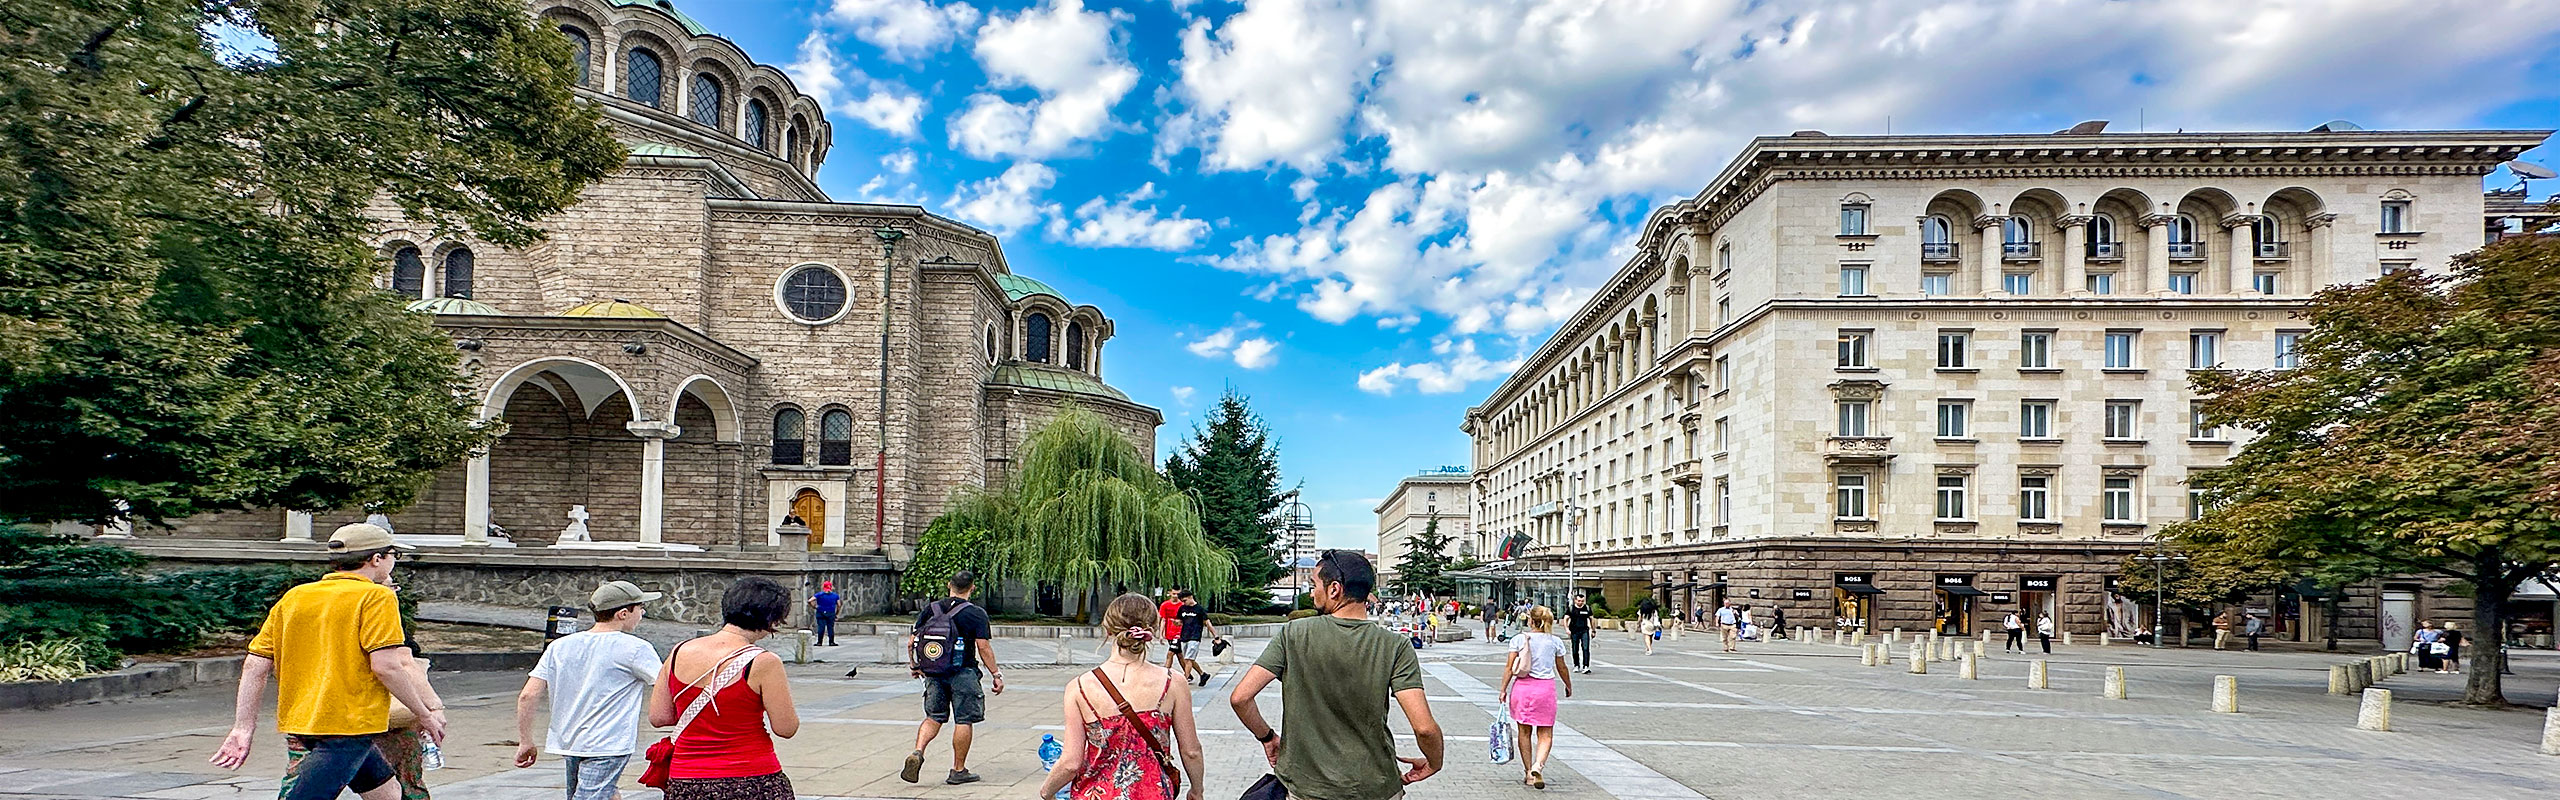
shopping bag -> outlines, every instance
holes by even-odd
[[[1504,715],[1492,723],[1488,738],[1490,745],[1490,761],[1494,764],[1509,764],[1513,759],[1516,747],[1514,726],[1507,711]]]

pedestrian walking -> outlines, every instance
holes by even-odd
[[[2461,651],[2464,635],[2458,628],[2456,622],[2447,622],[2442,627],[2439,642],[2445,646],[2440,665],[2442,673],[2461,673]]]
[[[2442,671],[2442,652],[2435,646],[2440,643],[2442,633],[2432,621],[2421,621],[2419,629],[2414,634],[2411,652],[2418,657],[2420,669]]]
[[[1485,637],[1487,641],[1496,641],[1499,609],[1497,604],[1489,599],[1478,608],[1485,626]]]
[[[2051,643],[2055,628],[2054,622],[2049,614],[2039,614],[2036,629],[2041,649],[2044,654],[2051,654]]]
[[[1772,607],[1771,631],[1770,638],[1786,638],[1789,630],[1786,622],[1786,618],[1783,607]]]
[[[1571,606],[1567,609],[1568,631],[1571,640],[1572,668],[1583,674],[1590,674],[1593,627],[1593,613],[1589,605],[1587,597],[1577,592],[1573,598]]]
[[[947,786],[979,782],[980,777],[966,768],[973,737],[973,725],[984,720],[985,698],[981,688],[982,672],[992,693],[1001,695],[1005,684],[991,644],[991,623],[985,610],[970,602],[976,576],[964,570],[947,579],[948,597],[932,602],[919,612],[908,644],[913,657],[910,675],[924,680],[925,719],[919,726],[914,748],[905,760],[899,777],[907,783],[919,782],[926,749],[946,724],[953,726],[953,765],[943,781]]]
[[[1180,625],[1178,618],[1185,589],[1177,587],[1167,591],[1166,598],[1156,608],[1162,629],[1161,640],[1165,645],[1165,666],[1169,669],[1180,669],[1179,639]]]
[[[1245,730],[1260,742],[1282,785],[1293,800],[1390,800],[1443,769],[1444,734],[1430,712],[1416,654],[1393,634],[1367,620],[1375,573],[1367,559],[1354,551],[1327,550],[1316,561],[1314,598],[1321,615],[1288,622],[1231,690],[1230,702]],[[1397,756],[1385,716],[1390,700],[1402,711],[1422,756],[1411,758]],[[1281,682],[1286,731],[1275,730],[1265,720],[1256,698],[1273,680]]]
[[[1660,614],[1660,605],[1649,595],[1638,602],[1639,621],[1637,634],[1644,644],[1647,655],[1653,655],[1655,642],[1661,635],[1662,624]]]
[[[549,643],[518,695],[516,704],[517,742],[514,763],[517,768],[533,768],[543,748],[565,760],[567,800],[614,800],[617,786],[631,756],[638,751],[637,721],[662,663],[652,645],[632,633],[645,615],[645,604],[662,598],[661,593],[644,591],[628,581],[609,581],[599,586],[587,600],[595,625]],[[549,722],[539,746],[533,734],[535,712],[549,695]]]
[[[2002,624],[2005,635],[2003,652],[2025,652],[2023,638],[2025,627],[2024,621],[2019,613],[2011,610],[2004,618]]]
[[[1741,616],[1739,610],[1729,602],[1716,609],[1715,618],[1723,652],[1739,652],[1738,643],[1740,635]]]
[[[821,582],[821,590],[806,602],[813,611],[814,642],[820,646],[833,646],[837,644],[835,629],[841,597],[834,589],[832,580]]]
[[[1209,621],[1209,613],[1192,592],[1188,589],[1179,591],[1179,598],[1183,604],[1177,611],[1177,643],[1175,647],[1179,654],[1186,685],[1196,676],[1199,685],[1206,686],[1212,678],[1211,672],[1197,663],[1208,641],[1216,636],[1214,626]]]
[[[1506,665],[1501,697],[1514,724],[1519,728],[1518,741],[1526,750],[1519,759],[1524,769],[1523,783],[1535,789],[1545,789],[1543,770],[1552,749],[1556,721],[1559,681],[1565,697],[1571,697],[1571,680],[1562,651],[1562,643],[1551,633],[1555,614],[1543,606],[1534,606],[1529,613],[1528,632],[1515,638]]]
[[[2262,616],[2252,611],[2247,616],[2244,622],[2244,634],[2247,640],[2246,649],[2250,652],[2259,652],[2259,641],[2265,630],[2266,624]]]
[[[1063,754],[1035,794],[1039,798],[1053,798],[1064,787],[1070,800],[1172,800],[1187,782],[1187,800],[1202,800],[1204,756],[1194,719],[1190,682],[1147,663],[1149,602],[1144,596],[1129,594],[1115,599],[1103,613],[1104,632],[1114,651],[1104,664],[1070,681],[1064,692]],[[1177,773],[1173,763],[1177,751],[1181,764]]]
[[[2232,609],[2225,608],[2211,620],[2214,631],[2213,649],[2218,651],[2223,650],[2231,634],[2234,621]]]
[[[287,591],[270,609],[243,662],[232,727],[210,762],[225,769],[239,769],[251,753],[258,714],[270,676],[277,685],[277,728],[286,737],[288,750],[304,753],[290,762],[280,800],[330,800],[351,789],[365,800],[392,800],[402,793],[392,767],[377,747],[375,736],[391,731],[391,702],[395,699],[416,714],[416,728],[431,745],[440,745],[445,733],[444,706],[428,687],[404,641],[396,594],[386,586],[403,545],[381,526],[359,523],[337,528],[326,545],[331,573]]]
[[[777,757],[772,737],[793,738],[801,725],[780,657],[757,644],[783,626],[792,613],[788,591],[772,580],[750,576],[731,584],[722,597],[722,626],[718,631],[676,645],[660,670],[649,694],[648,719],[653,727],[674,727],[663,792],[665,800],[793,800],[794,790]]]

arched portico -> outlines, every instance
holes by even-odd
[[[568,356],[548,356],[524,362],[499,375],[481,399],[481,419],[506,419],[510,431],[465,463],[464,543],[487,545],[493,510],[493,462],[541,461],[555,481],[540,485],[510,485],[504,492],[505,523],[530,533],[563,523],[569,505],[588,505],[590,533],[609,540],[620,531],[634,531],[641,546],[661,544],[663,532],[665,441],[682,434],[674,422],[674,402],[661,415],[648,413],[632,383],[613,369],[591,360]],[[728,407],[726,393],[706,379],[707,390],[689,382],[674,394],[680,399],[689,395],[715,410]],[[638,461],[637,482],[614,481],[632,460]],[[737,435],[733,412],[725,424]],[[721,399],[718,406],[703,398],[715,394]],[[640,441],[618,438],[616,431]]]

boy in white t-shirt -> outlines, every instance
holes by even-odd
[[[515,761],[518,768],[533,767],[539,755],[532,731],[535,708],[548,690],[553,695],[545,745],[566,760],[568,800],[613,800],[617,795],[616,786],[630,757],[638,751],[638,717],[662,661],[649,643],[630,633],[644,616],[643,603],[660,599],[661,593],[647,592],[626,581],[607,581],[589,597],[595,626],[549,643],[517,699],[518,744]]]

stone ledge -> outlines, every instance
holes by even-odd
[[[173,691],[200,684],[238,680],[244,656],[228,656],[139,664],[117,671],[60,682],[25,682],[0,684],[0,710],[30,710],[75,703],[115,700]]]

